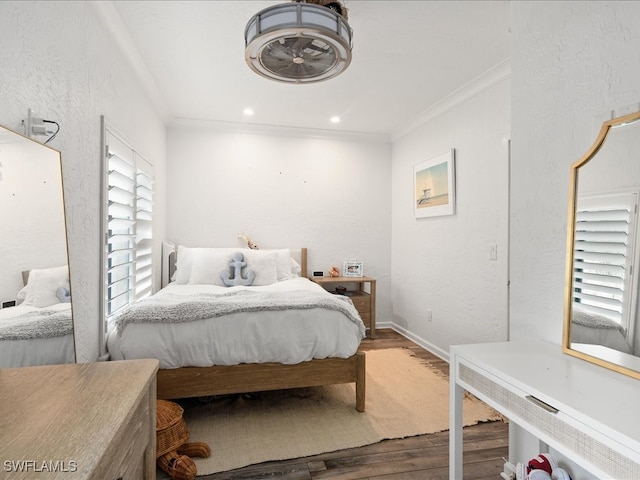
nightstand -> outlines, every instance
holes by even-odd
[[[357,290],[348,290],[347,293],[361,317],[368,330],[369,338],[375,338],[376,322],[375,308],[376,302],[376,279],[369,277],[311,277],[311,280],[320,285],[332,293],[335,293],[335,287],[339,285],[347,286],[351,284],[357,284]]]

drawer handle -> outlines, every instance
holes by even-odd
[[[556,414],[560,411],[559,410],[552,406],[531,395],[526,395],[525,398],[534,404],[541,408],[550,413]]]

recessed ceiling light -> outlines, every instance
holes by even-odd
[[[330,121],[335,124],[340,123],[341,120],[340,117],[336,116],[332,116],[334,117],[331,117]]]
[[[245,108],[243,112],[244,115],[247,116],[252,116],[254,115],[254,111],[250,108]]]

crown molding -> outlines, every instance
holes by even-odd
[[[89,2],[99,20],[101,20],[107,31],[131,67],[135,75],[141,83],[144,90],[158,113],[165,123],[171,118],[171,114],[165,99],[152,75],[149,71],[131,37],[112,1],[108,0],[102,1],[95,1],[93,0]]]
[[[169,127],[179,129],[197,129],[230,133],[239,133],[260,135],[283,136],[306,138],[325,139],[378,143],[390,143],[391,140],[388,134],[377,134],[360,132],[317,129],[299,127],[281,126],[215,121],[198,119],[176,118],[169,121]]]
[[[403,124],[390,135],[391,141],[393,142],[410,133],[419,127],[465,101],[483,92],[511,76],[510,59],[506,59],[484,73],[475,78],[412,119]]]

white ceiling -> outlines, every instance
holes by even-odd
[[[348,8],[349,22],[353,30],[353,59],[348,69],[338,77],[316,84],[296,85],[279,83],[260,77],[249,69],[244,60],[244,29],[248,20],[261,9],[287,1],[166,1],[115,1],[107,8],[111,15],[107,21],[113,26],[119,24],[120,42],[137,65],[138,72],[170,120],[185,119],[339,131],[391,136],[438,103],[497,65],[505,63],[509,56],[509,1],[385,1],[347,0],[342,3]],[[245,107],[253,108],[255,115],[249,119],[242,114]],[[339,115],[343,121],[337,125],[330,124],[329,117]],[[123,25],[129,35],[123,34]]]

